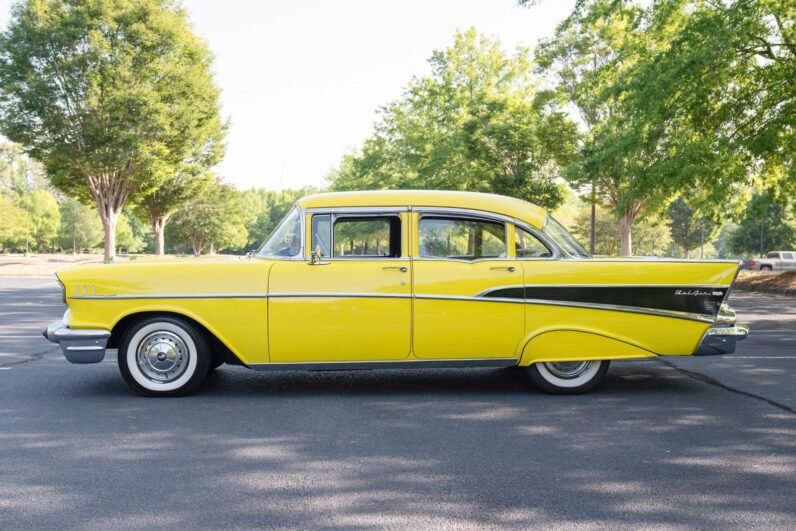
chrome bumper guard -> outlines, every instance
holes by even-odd
[[[111,334],[108,330],[90,329],[71,329],[62,321],[56,321],[49,324],[43,334],[45,338],[52,342],[60,345],[65,358],[72,363],[81,364],[99,363],[104,359],[107,343]]]
[[[731,354],[735,352],[737,342],[747,338],[749,330],[748,326],[742,325],[734,325],[732,326],[726,326],[712,327],[708,329],[694,355],[699,356]]]

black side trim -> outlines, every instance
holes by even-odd
[[[558,287],[530,286],[525,288],[519,287],[510,287],[491,291],[482,295],[488,298],[517,298],[624,306],[707,315],[712,317],[716,316],[727,292],[727,288],[659,287],[640,286],[618,287],[584,287],[574,286]]]

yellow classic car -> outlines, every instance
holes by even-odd
[[[539,389],[552,393],[583,393],[601,381],[611,360],[732,353],[749,328],[735,324],[735,313],[725,304],[740,262],[592,257],[547,211],[521,200],[491,194],[433,191],[371,191],[311,195],[299,200],[258,251],[249,256],[200,259],[142,260],[74,269],[58,273],[68,308],[62,320],[49,325],[43,335],[61,346],[65,358],[74,363],[97,363],[104,359],[106,349],[118,349],[118,366],[128,385],[146,396],[184,395],[198,389],[209,372],[225,362],[264,371],[474,367],[519,367]]]

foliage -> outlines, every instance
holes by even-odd
[[[60,202],[61,222],[58,240],[61,248],[70,249],[76,253],[96,248],[103,242],[103,228],[96,211],[74,199],[68,198]]]
[[[697,216],[697,214],[681,196],[669,205],[668,212],[670,233],[673,241],[682,247],[686,258],[690,256],[690,251],[711,241],[717,232],[718,228],[714,222],[705,216]]]
[[[796,220],[781,200],[777,200],[769,194],[756,194],[747,204],[743,217],[738,226],[732,233],[729,238],[727,247],[733,254],[746,256],[763,255],[773,250],[785,250],[796,249]]]
[[[116,227],[116,242],[119,250],[124,249],[128,254],[140,252],[146,245],[141,235],[137,230],[141,226],[136,226],[127,215],[122,214]]]
[[[205,251],[220,251],[227,248],[240,248],[246,245],[248,235],[245,224],[245,217],[240,195],[232,186],[225,184],[216,178],[212,180],[195,195],[174,217],[172,229],[190,242],[194,255],[199,256]]]
[[[711,205],[732,203],[745,197],[738,191],[750,178],[767,187],[796,190],[796,132],[793,121],[796,109],[796,3],[779,0],[737,0],[726,2],[694,0],[659,0],[649,8],[649,32],[666,36],[665,45],[644,47],[643,58],[616,88],[622,99],[624,117],[632,134],[641,139],[635,151],[656,157],[648,181],[665,177],[675,182],[689,185],[696,192],[692,200]]]
[[[339,168],[331,177],[332,187],[337,190],[414,188],[463,190],[500,193],[527,199],[543,206],[553,208],[562,202],[561,189],[555,181],[561,165],[569,163],[575,148],[576,129],[551,94],[538,90],[527,52],[521,50],[511,57],[503,53],[498,41],[478,36],[474,28],[455,35],[453,47],[433,53],[430,59],[432,73],[429,77],[412,79],[402,98],[384,107],[373,135],[365,141],[360,151],[345,156]]]
[[[202,152],[219,123],[218,89],[214,86],[210,71],[211,55],[206,45],[193,34],[184,11],[171,0],[28,0],[14,5],[10,25],[0,37],[0,129],[8,138],[23,145],[26,152],[44,164],[54,186],[68,194],[96,203],[105,229],[106,257],[113,256],[115,223],[129,197],[155,190],[167,177],[176,174],[184,163]]]
[[[618,254],[619,248],[619,239],[616,230],[616,221],[613,213],[599,206],[596,210],[596,229],[595,254],[599,255],[614,256]],[[574,221],[571,232],[578,240],[582,244],[588,245],[591,235],[591,206],[579,209]]]
[[[25,241],[33,236],[34,226],[33,222],[29,214],[24,209],[20,208],[7,198],[0,195],[0,250],[25,248]]]
[[[51,250],[55,246],[58,233],[61,223],[61,216],[55,196],[51,193],[45,190],[34,190],[29,194],[28,203],[28,209],[33,225],[32,238],[35,243],[36,248],[39,252]]]
[[[241,193],[241,199],[245,216],[245,222],[248,235],[248,240],[244,250],[249,251],[256,249],[263,243],[293,206],[296,201],[302,197],[317,192],[316,188],[309,187],[298,189],[289,189],[278,192],[261,189],[250,189]]]

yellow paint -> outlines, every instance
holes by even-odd
[[[695,350],[709,323],[622,312],[549,305],[470,300],[443,300],[421,297],[472,297],[487,289],[516,285],[617,285],[730,286],[738,266],[733,262],[648,261],[628,259],[560,260],[515,259],[510,244],[507,258],[474,262],[417,259],[417,213],[402,212],[402,259],[331,259],[327,265],[309,265],[310,245],[303,260],[268,260],[257,258],[220,257],[209,259],[155,259],[78,268],[58,273],[67,290],[72,327],[112,329],[124,317],[142,312],[168,312],[190,317],[213,333],[246,364],[299,361],[342,361],[516,357],[522,365],[540,361],[587,359],[614,359],[660,355],[689,355]],[[546,216],[545,211],[520,200],[491,195],[441,192],[396,191],[319,194],[299,201],[303,208],[376,206],[453,207],[495,212],[540,227]],[[84,295],[115,296],[119,299],[80,299]],[[507,224],[507,238],[513,243],[514,226]],[[132,300],[123,296],[157,296]],[[307,213],[306,228],[311,228],[311,216]]]

